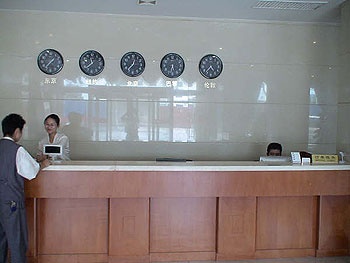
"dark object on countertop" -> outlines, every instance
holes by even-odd
[[[156,162],[190,162],[193,160],[181,158],[156,158]]]

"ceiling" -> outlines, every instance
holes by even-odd
[[[112,14],[131,15],[164,16],[171,17],[217,19],[235,19],[273,21],[307,22],[322,23],[340,23],[340,5],[344,2],[349,0],[330,0],[326,1],[320,0],[281,0],[277,1],[267,0],[168,0],[60,0],[56,1],[52,0],[0,0],[0,9],[11,10],[37,10],[67,12],[79,12]],[[258,2],[271,5],[296,8],[298,10],[292,9],[258,8],[253,8]],[[314,10],[300,10],[299,7],[307,5],[313,7],[318,3],[322,3],[322,5]],[[266,1],[271,1],[274,3],[266,3]],[[310,5],[304,2],[312,3]]]

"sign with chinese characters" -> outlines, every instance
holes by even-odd
[[[129,80],[128,82],[127,80],[127,86],[138,86],[138,80],[134,80],[134,81]]]
[[[97,85],[99,79],[97,79],[91,78],[93,79],[89,78],[85,78],[85,84],[90,85]]]
[[[177,87],[177,81],[175,80],[167,80],[166,83],[166,87]]]
[[[313,164],[322,163],[338,163],[338,155],[334,155],[320,154],[312,154],[312,162]]]
[[[204,87],[207,89],[216,89],[217,87],[216,82],[210,82],[208,81],[204,83]]]
[[[57,78],[53,77],[49,78],[45,78],[44,80],[44,84],[47,84],[49,85],[52,84],[50,85],[55,84],[57,83]]]

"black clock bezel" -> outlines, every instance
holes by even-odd
[[[79,61],[79,66],[83,73],[84,73],[89,76],[94,76],[98,75],[104,70],[105,64],[104,58],[102,55],[102,54],[95,50],[87,50],[80,56]],[[86,59],[90,59],[90,57],[93,57],[90,63],[91,63],[92,68],[86,68],[85,63],[86,63]],[[98,63],[96,63],[94,62],[98,61]]]
[[[64,62],[63,57],[60,52],[54,49],[46,49],[41,52],[40,53],[37,58],[37,64],[40,70],[44,73],[50,75],[54,75],[60,72],[64,66]],[[49,57],[51,62],[47,63],[44,58],[45,57]]]
[[[134,51],[130,51],[132,52],[128,52],[123,55],[120,61],[120,65],[122,72],[126,75],[130,77],[136,77],[140,75],[144,72],[146,65],[144,57],[139,53]],[[134,62],[130,62],[131,56],[135,58]],[[136,70],[134,70],[130,71],[130,69],[135,66]]]
[[[162,72],[166,77],[171,78],[177,78],[183,74],[185,67],[185,62],[183,58],[179,54],[175,53],[167,53],[162,59],[160,63],[160,68]],[[169,65],[171,65],[173,68],[175,64],[175,71],[171,72],[172,71],[168,69],[168,64],[169,61],[174,63],[170,64]]]
[[[199,71],[203,77],[207,78],[208,79],[214,79],[218,77],[222,73],[223,67],[223,63],[219,56],[212,54],[208,54],[204,56],[203,56],[199,63]],[[210,67],[212,68],[211,72],[208,72],[208,71]]]

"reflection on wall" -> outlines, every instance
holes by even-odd
[[[314,88],[310,87],[310,100],[309,121],[309,146],[311,147],[312,145],[317,143],[321,137],[321,133],[320,122],[322,114],[322,110],[320,106],[317,105],[317,96]]]
[[[62,132],[68,136],[70,140],[75,141],[89,141],[93,140],[93,130],[85,126],[84,125],[84,115],[81,113],[73,111],[68,112],[68,123],[63,126],[62,128]],[[71,109],[71,107],[64,107],[65,111],[67,108]],[[77,108],[78,111],[81,108]]]
[[[328,149],[322,151],[328,153],[335,154],[336,152],[336,127],[334,124],[337,119],[337,108],[335,105],[326,107],[321,104],[319,100],[316,88],[312,87],[310,89],[309,123],[308,128],[309,128],[308,139],[308,149],[311,153],[315,153],[319,151],[318,145],[328,143]],[[328,142],[324,139],[328,137],[329,142]],[[331,144],[330,142],[335,142]]]
[[[109,83],[104,79],[97,79],[79,78],[74,81],[66,79],[63,81],[66,89],[65,96],[68,99],[63,102],[63,114],[68,117],[68,123],[61,129],[74,140],[117,141],[141,141],[196,142],[196,134],[193,120],[195,112],[196,94],[196,82],[189,86],[184,79],[170,80],[158,79],[155,87],[151,86],[142,79],[129,81],[123,86],[119,86],[115,83]],[[81,127],[83,119],[85,120],[87,127]],[[90,129],[88,138],[85,129]],[[79,136],[82,132],[85,136]],[[215,132],[212,138],[216,138]]]
[[[264,103],[267,101],[267,86],[266,82],[262,82],[260,86],[260,89],[258,97],[257,102]]]
[[[337,53],[339,26],[295,23],[264,23],[253,21],[203,20],[161,17],[157,18],[95,14],[93,26],[85,26],[92,14],[31,11],[0,11],[0,35],[0,115],[3,117],[10,112],[22,113],[27,121],[22,144],[35,154],[38,141],[44,134],[43,119],[50,113],[58,113],[61,118],[61,128],[70,138],[72,159],[124,159],[150,160],[159,157],[178,157],[196,160],[254,160],[265,154],[268,143],[274,140],[282,143],[285,155],[291,151],[304,150],[321,153],[334,153],[336,144],[338,73],[340,67]],[[58,74],[49,76],[37,68],[37,55],[46,48],[54,48],[60,51],[64,59],[64,66]],[[96,49],[105,57],[105,69],[98,75],[91,78],[80,70],[78,62],[80,55],[87,49]],[[120,59],[127,51],[138,51],[144,56],[146,63],[145,71],[139,77],[127,77],[120,69]],[[175,79],[165,78],[160,69],[161,60],[168,52],[175,52],[183,56],[186,66],[182,75]],[[222,73],[217,79],[206,79],[199,73],[199,62],[205,54],[217,54],[225,64]]]

